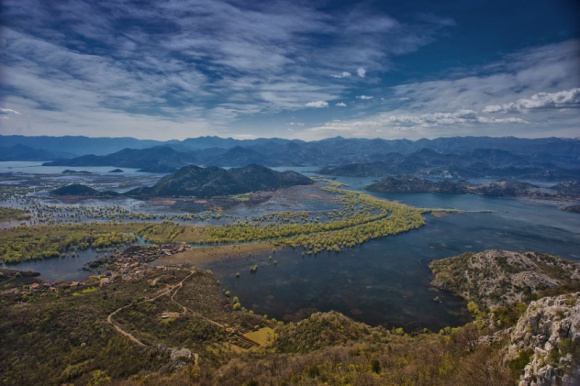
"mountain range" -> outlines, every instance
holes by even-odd
[[[32,150],[25,152],[12,151],[6,160],[35,160],[46,157],[46,165],[57,166],[105,166],[138,168],[143,171],[169,173],[189,164],[226,167],[242,167],[253,163],[271,167],[282,166],[315,166],[322,167],[321,173],[330,175],[383,177],[387,175],[412,174],[429,178],[480,178],[485,177],[508,178],[512,177],[543,180],[579,179],[580,173],[580,139],[545,138],[539,139],[476,137],[456,137],[418,140],[348,139],[340,137],[310,142],[273,138],[269,139],[239,140],[230,138],[204,137],[163,142],[130,138],[43,137],[0,136],[0,145],[7,147],[25,147]]]
[[[572,138],[549,138],[527,139],[511,137],[454,137],[430,139],[422,139],[414,141],[403,139],[394,140],[353,138],[349,139],[338,137],[315,141],[292,140],[276,138],[262,138],[250,140],[242,140],[230,138],[208,137],[189,138],[182,141],[175,140],[167,141],[143,140],[132,138],[93,138],[77,136],[53,137],[46,136],[32,137],[9,135],[11,136],[0,136],[0,146],[6,147],[22,145],[37,149],[43,149],[53,153],[66,152],[78,156],[90,154],[105,155],[117,152],[126,148],[141,149],[159,146],[168,146],[182,152],[197,151],[207,149],[219,149],[223,151],[237,147],[246,148],[268,156],[286,151],[296,152],[295,156],[310,163],[315,159],[324,159],[330,155],[332,159],[351,158],[373,160],[378,155],[395,152],[406,154],[423,149],[430,149],[440,153],[465,153],[479,148],[505,150],[518,154],[534,154],[543,153],[560,156],[564,159],[580,159],[580,139]]]
[[[409,154],[391,153],[386,154],[371,162],[354,162],[341,165],[324,167],[319,172],[326,175],[362,177],[379,177],[399,175],[413,175],[425,178],[514,178],[538,180],[553,180],[580,179],[580,166],[574,156],[566,160],[563,156],[541,153],[527,154],[518,154],[504,150],[479,148],[465,153],[447,154],[441,153],[428,149],[423,149]]]

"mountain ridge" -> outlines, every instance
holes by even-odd
[[[0,137],[0,144],[5,147],[18,144],[54,152],[67,152],[79,155],[93,154],[98,155],[110,154],[126,148],[140,149],[158,146],[173,146],[185,148],[194,151],[212,148],[229,149],[238,146],[247,148],[267,154],[274,148],[292,143],[309,152],[317,149],[327,155],[334,151],[340,151],[347,155],[354,153],[364,153],[368,154],[398,152],[406,154],[425,148],[431,149],[441,153],[455,153],[469,151],[479,148],[487,148],[512,151],[517,154],[548,153],[569,157],[576,160],[580,159],[580,138],[544,138],[528,139],[512,137],[451,137],[413,140],[403,139],[388,140],[379,138],[367,139],[338,137],[309,142],[297,139],[264,138],[240,140],[231,138],[211,137],[202,137],[163,141],[138,139],[129,137],[116,138],[104,137],[66,136],[62,137],[6,135]]]

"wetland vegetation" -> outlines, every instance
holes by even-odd
[[[3,239],[0,256],[3,261],[12,263],[23,260],[55,257],[73,249],[101,248],[131,243],[135,240],[134,231],[152,243],[183,242],[191,244],[217,244],[267,241],[276,246],[302,248],[306,254],[315,254],[324,251],[339,252],[343,249],[353,247],[372,239],[393,235],[415,229],[425,224],[422,214],[427,211],[373,197],[363,193],[349,191],[332,186],[321,187],[339,201],[343,209],[314,213],[305,211],[271,213],[246,219],[226,218],[231,221],[220,225],[195,226],[181,224],[172,220],[202,220],[212,218],[218,220],[224,217],[222,210],[197,214],[166,215],[160,216],[132,212],[118,205],[97,207],[79,206],[67,207],[35,203],[30,206],[32,214],[31,223],[62,224],[57,226],[20,227],[7,230],[0,235]],[[163,218],[161,223],[138,225],[134,222],[120,224],[116,221],[146,221]],[[106,220],[102,223],[86,223],[92,219]],[[76,226],[66,224],[66,222],[80,223]]]

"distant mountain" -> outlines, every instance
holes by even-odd
[[[162,145],[163,142],[151,140],[141,140],[133,138],[109,138],[105,137],[99,138],[93,138],[81,136],[66,136],[62,137],[40,136],[25,136],[14,135],[10,136],[0,136],[0,146],[11,146],[19,144],[56,153],[69,152],[72,157],[87,154],[104,155],[116,152],[125,148],[132,148],[136,149],[145,148]],[[176,141],[169,141],[165,144],[170,144]]]
[[[34,148],[19,144],[8,147],[0,147],[0,161],[45,161],[52,160],[57,158],[66,156],[66,154],[61,152],[55,153],[49,151],[44,149]]]
[[[418,140],[414,141],[403,139],[397,140],[346,138],[338,137],[309,142],[276,138],[262,138],[250,140],[240,140],[231,138],[209,137],[190,138],[182,141],[175,140],[167,141],[140,140],[132,138],[47,137],[46,137],[0,136],[0,146],[9,147],[18,144],[51,152],[66,152],[79,155],[93,154],[99,156],[114,153],[126,148],[141,149],[159,146],[168,146],[181,153],[193,154],[199,160],[195,163],[207,165],[215,158],[229,150],[238,147],[251,150],[263,156],[264,164],[271,166],[281,165],[292,166],[311,166],[336,165],[352,163],[386,162],[385,157],[392,153],[408,155],[426,148],[440,154],[454,154],[467,155],[479,149],[499,152],[489,155],[501,157],[503,151],[515,156],[519,156],[535,165],[547,163],[563,168],[580,165],[580,140],[557,138],[525,139],[510,137],[495,138],[489,137],[456,137]],[[214,164],[226,164],[216,160]]]
[[[259,164],[271,166],[279,166],[278,161],[270,159],[271,158],[248,148],[244,148],[240,146],[233,147],[224,153],[212,158],[210,158],[203,164],[210,166],[217,166],[240,167],[252,164]]]
[[[166,173],[174,171],[183,166],[196,162],[195,156],[190,153],[182,153],[166,146],[158,146],[153,148],[141,149],[124,149],[118,152],[104,156],[91,155],[87,155],[71,159],[62,159],[42,164],[46,166],[107,166],[137,168],[141,171]]]
[[[204,168],[193,165],[187,166],[163,178],[151,188],[139,188],[125,193],[131,196],[192,196],[202,198],[239,194],[260,191],[271,191],[292,186],[312,184],[312,180],[298,173],[292,171],[278,172],[257,164],[253,164],[240,168],[226,170],[215,166]]]
[[[428,178],[512,178],[546,180],[580,179],[580,165],[572,163],[563,165],[553,163],[536,154],[536,157],[519,155],[507,151],[495,149],[476,149],[468,153],[458,154],[442,154],[430,149],[422,149],[409,154],[391,153],[380,156],[375,155],[376,161],[347,163],[339,166],[325,167],[320,170],[320,174],[341,176],[378,177],[407,174]]]

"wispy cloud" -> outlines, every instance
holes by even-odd
[[[565,42],[530,48],[507,55],[503,59],[485,66],[461,69],[437,80],[402,84],[392,88],[393,96],[399,98],[412,98],[412,103],[407,107],[431,111],[444,111],[464,109],[482,110],[487,106],[508,104],[525,96],[524,100],[537,93],[555,93],[576,88],[580,85],[580,52],[578,48],[580,41],[570,40]]]
[[[573,89],[549,93],[545,92],[537,93],[528,98],[523,98],[516,101],[499,105],[488,105],[482,110],[489,113],[506,112],[525,112],[536,109],[551,109],[576,108],[580,107],[580,88],[575,88]]]
[[[308,101],[322,101],[349,97],[349,84],[336,84],[333,78],[346,78],[353,75],[344,68],[358,68],[357,76],[365,77],[366,67],[387,71],[390,59],[402,50],[412,51],[429,42],[441,26],[436,23],[419,32],[386,15],[376,15],[360,6],[350,13],[328,13],[307,2],[279,4],[275,2],[256,3],[250,7],[243,3],[205,0],[172,0],[148,3],[146,7],[131,1],[104,0],[97,2],[85,0],[48,4],[42,0],[5,0],[4,7],[6,24],[3,28],[2,52],[5,94],[14,101],[30,100],[24,113],[30,118],[31,130],[48,130],[52,127],[45,123],[36,127],[39,108],[59,117],[59,131],[68,119],[70,128],[84,126],[85,122],[71,121],[75,115],[102,116],[97,122],[117,120],[119,114],[140,115],[145,119],[178,123],[203,122],[204,127],[225,128],[246,116],[303,109]],[[130,124],[123,135],[138,135],[140,128]],[[404,32],[415,37],[413,41],[398,39]],[[321,44],[320,36],[328,37],[333,44]],[[387,39],[393,43],[386,49],[379,43]],[[125,120],[120,120],[113,131],[118,133]],[[182,136],[206,133],[184,133]]]
[[[578,90],[580,86],[580,41],[572,40],[513,52],[494,62],[467,68],[433,70],[426,81],[387,80],[381,78],[402,63],[396,59],[435,41],[443,31],[453,33],[456,23],[447,16],[421,15],[399,20],[387,11],[376,12],[367,4],[342,4],[339,12],[316,2],[276,1],[251,3],[239,1],[187,0],[148,1],[126,0],[74,1],[4,0],[1,40],[2,75],[0,79],[2,133],[43,134],[127,135],[163,139],[212,134],[228,136],[252,131],[248,128],[261,121],[264,132],[275,136],[276,129],[287,132],[289,118],[324,128],[314,132],[294,125],[296,136],[354,128],[351,135],[384,136],[420,136],[451,135],[464,126],[463,134],[483,132],[493,134],[509,129],[509,134],[543,135],[547,122],[556,122],[565,135],[577,128]],[[378,95],[372,103],[349,103],[349,109],[325,108],[329,106],[346,107],[345,101],[373,99],[369,95]],[[318,124],[325,121],[331,122],[330,126]]]
[[[332,74],[331,76],[335,78],[341,78],[350,77],[352,74],[349,72],[348,72],[345,71],[338,74]]]
[[[331,121],[310,129],[304,135],[312,140],[331,135],[342,135],[359,137],[418,138],[457,135],[458,131],[465,135],[515,135],[526,137],[561,135],[575,137],[578,129],[578,108],[580,104],[580,88],[574,86],[580,84],[580,76],[575,69],[580,68],[580,54],[576,49],[579,42],[570,41],[557,44],[537,47],[508,55],[500,61],[482,67],[466,69],[439,80],[405,84],[392,87],[388,96],[377,109],[383,109],[364,118],[344,120],[339,123]],[[521,116],[522,111],[535,113]],[[558,122],[558,129],[553,127],[554,122]]]
[[[322,100],[320,101],[314,101],[310,102],[305,105],[306,107],[317,108],[324,108],[329,106],[329,103],[326,101],[322,101]]]
[[[17,111],[12,109],[3,108],[0,108],[0,115],[4,115],[13,114],[19,115],[21,114]]]
[[[503,129],[507,123],[509,125],[518,124],[522,125],[528,123],[521,118],[507,117],[500,118],[483,116],[472,110],[462,110],[451,113],[441,112],[426,114],[414,114],[399,115],[383,114],[376,116],[371,119],[342,121],[333,120],[321,126],[308,129],[303,135],[311,140],[340,135],[348,137],[354,137],[371,138],[375,137],[396,138],[408,138],[415,139],[427,137],[449,136],[457,132],[459,126],[463,132],[469,131],[469,127],[477,128],[498,126]],[[487,129],[488,134],[502,132]]]

